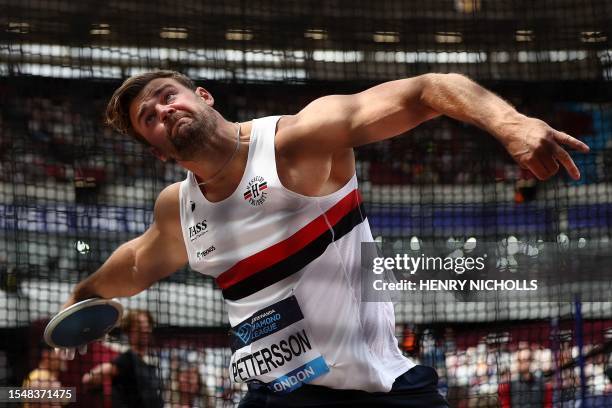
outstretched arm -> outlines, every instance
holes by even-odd
[[[155,221],[142,235],[120,246],[95,273],[76,285],[68,301],[64,304],[63,308],[82,300],[93,297],[110,298],[132,296],[147,288],[157,281],[171,274],[187,262],[187,256],[180,228],[180,213],[178,195],[178,182],[164,189],[160,194],[156,202],[154,211]]]
[[[448,116],[478,126],[496,137],[505,147],[516,162],[528,169],[541,180],[547,179],[556,173],[560,163],[572,178],[576,179],[580,178],[580,172],[567,152],[561,145],[583,152],[590,150],[587,145],[565,133],[555,130],[541,120],[528,117],[518,112],[504,100],[461,75],[452,74],[447,76],[436,75],[431,78],[432,85],[428,91],[423,93],[423,100],[425,104]]]
[[[417,77],[387,82],[353,95],[334,95],[317,99],[293,117],[289,141],[297,141],[302,152],[318,154],[332,153],[340,149],[353,147],[389,138],[405,132],[434,117],[444,115],[475,125],[489,132],[499,140],[518,164],[530,170],[541,180],[556,174],[560,163],[574,179],[580,178],[580,174],[572,159],[562,145],[584,152],[588,152],[588,146],[567,134],[554,130],[543,121],[520,114],[504,100],[462,75],[456,74],[426,74]]]

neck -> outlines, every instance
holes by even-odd
[[[228,141],[225,155],[214,160],[209,160],[203,158],[189,162],[181,162],[180,164],[185,168],[193,172],[196,179],[204,195],[211,201],[220,201],[233,193],[241,179],[245,168],[248,155],[248,147],[251,124],[250,122],[240,124],[239,132],[237,135],[237,127],[236,123],[226,122],[232,127],[228,128],[232,131],[231,137],[225,136]],[[224,167],[220,173],[219,171],[221,167]]]
[[[231,163],[238,151],[240,146],[240,131],[241,127],[240,123],[236,122],[235,125],[236,125],[235,146],[228,157],[213,175],[205,180],[198,183],[199,186],[203,186],[209,184],[210,184],[223,175],[223,173],[226,169]]]

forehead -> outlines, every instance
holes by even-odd
[[[140,107],[150,99],[156,96],[156,91],[168,85],[171,85],[179,89],[188,90],[188,89],[175,80],[171,78],[157,78],[150,81],[134,98],[130,104],[129,109],[130,118],[134,120],[140,109]]]
[[[149,319],[148,315],[144,313],[140,313],[138,316],[138,321],[142,323],[149,323]]]
[[[529,350],[520,350],[517,357],[519,361],[520,360],[527,360],[531,358],[531,351]]]

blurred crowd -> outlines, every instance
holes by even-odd
[[[603,407],[612,406],[612,356],[609,349],[595,344],[586,345],[581,352],[584,357],[584,381],[581,380],[581,369],[579,359],[579,348],[570,337],[561,341],[552,348],[546,344],[548,339],[543,336],[540,342],[519,341],[513,343],[508,335],[501,337],[491,334],[480,339],[476,345],[459,348],[452,329],[446,328],[444,336],[436,338],[427,329],[421,339],[418,357],[421,363],[435,367],[440,377],[440,391],[445,394],[453,407],[461,408],[484,407],[518,408],[539,407],[547,408],[558,407]]]
[[[95,204],[97,189],[106,185],[132,186],[136,180],[155,179],[164,184],[183,179],[183,171],[173,164],[162,164],[147,153],[146,147],[128,137],[120,136],[103,125],[102,115],[107,96],[92,99],[73,89],[57,96],[24,94],[14,97],[0,108],[0,181],[12,186],[49,184],[82,187]],[[159,345],[153,337],[154,321],[146,311],[130,312],[122,328],[122,341],[97,343],[89,353],[70,362],[62,360],[42,343],[31,347],[28,371],[23,377],[24,385],[35,385],[41,382],[77,387],[80,402],[91,408],[116,406],[203,407],[235,406],[245,387],[230,383],[227,370],[230,353],[227,348],[184,345]],[[523,407],[574,406],[583,390],[589,399],[582,406],[612,406],[609,352],[603,352],[586,360],[583,367],[586,381],[580,381],[580,367],[575,363],[578,352],[573,342],[560,343],[557,347],[531,342],[492,342],[484,338],[475,345],[459,346],[455,336],[450,332],[441,338],[425,333],[411,354],[423,364],[435,367],[440,375],[440,389],[455,407]],[[442,118],[421,126],[404,137],[358,149],[357,156],[361,180],[377,185],[472,184],[503,182],[515,184],[525,199],[535,180],[511,161],[495,140],[481,131],[449,119]],[[583,176],[581,184],[612,182],[612,104],[571,103],[561,102],[544,106],[513,101],[521,111],[538,116],[589,144],[593,151],[587,156],[574,156]],[[57,247],[67,251],[41,257],[41,268],[51,272],[76,269],[59,264],[76,255],[73,246],[55,243],[49,237],[33,233],[22,241],[39,247],[19,251],[10,246],[14,239],[0,240],[0,289],[13,294],[18,286],[8,265],[18,262],[6,256],[24,252],[22,261],[31,266],[36,255]],[[269,110],[253,112],[240,108],[234,112],[238,121],[268,114],[289,113],[281,100],[277,106],[268,106]],[[0,192],[0,203],[15,200],[14,190]],[[89,256],[84,247],[76,250],[84,257]],[[10,363],[0,361],[0,370],[7,369]],[[94,249],[101,252],[113,250],[109,243],[108,248]],[[583,351],[588,352],[594,345],[589,343]],[[80,265],[86,271],[94,265]]]
[[[90,343],[87,354],[77,354],[74,360],[65,360],[63,356],[53,350],[41,340],[30,349],[29,370],[22,382],[22,387],[41,387],[45,388],[76,387],[76,399],[80,405],[95,408],[124,407],[135,408],[167,408],[234,407],[247,389],[243,385],[230,383],[228,370],[230,353],[229,349],[219,348],[206,348],[189,344],[178,346],[161,345],[156,343],[153,318],[147,310],[131,309],[125,315],[116,338],[108,338],[101,342]],[[33,340],[39,337],[35,329],[31,334]]]
[[[102,124],[105,99],[90,99],[75,93],[54,97],[24,96],[0,109],[0,161],[3,167],[0,172],[0,180],[23,183],[47,180],[62,182],[77,181],[77,185],[130,184],[137,178],[162,177],[167,183],[182,178],[182,171],[172,164],[163,166],[146,153],[144,146],[128,137],[119,136]],[[477,129],[446,118],[441,118],[425,124],[410,132],[409,136],[365,147],[358,150],[358,158],[364,170],[362,178],[376,184],[474,184],[505,181],[512,182],[533,178],[513,163],[494,139]],[[518,107],[524,112],[533,113],[588,143],[592,148],[591,155],[574,158],[582,169],[583,183],[612,181],[612,104],[566,103],[549,104],[546,108],[527,105]],[[269,107],[270,112],[255,112],[260,115],[283,113],[287,106]],[[254,112],[238,109],[239,120],[249,120]]]
[[[416,337],[411,331],[405,331],[399,341],[405,352],[420,364],[435,367],[439,376],[439,390],[455,408],[547,408],[612,407],[612,357],[607,333],[612,334],[609,322],[602,321],[591,327],[608,327],[596,342],[591,341],[580,349],[569,330],[552,337],[543,332],[536,336],[540,341],[512,340],[517,332],[538,331],[532,323],[524,323],[516,333],[489,331],[482,325],[474,331],[457,333],[448,325],[443,330],[427,328]],[[161,344],[154,330],[154,322],[149,311],[133,309],[125,314],[119,338],[91,344],[89,353],[67,362],[42,342],[30,350],[30,371],[24,378],[22,386],[76,387],[79,406],[100,407],[158,407],[162,408],[235,407],[246,390],[244,384],[231,384],[228,371],[230,352],[226,347],[204,347],[191,342]],[[191,336],[174,334],[175,339],[187,339]],[[474,343],[475,333],[480,339]]]

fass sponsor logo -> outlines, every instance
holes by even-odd
[[[212,245],[206,249],[202,251],[197,251],[196,255],[198,260],[199,260],[205,257],[217,249],[213,246],[215,245]]]
[[[204,219],[199,222],[197,222],[193,225],[188,227],[188,234],[190,241],[193,241],[197,239],[206,233],[208,230],[207,220],[205,219]]]

